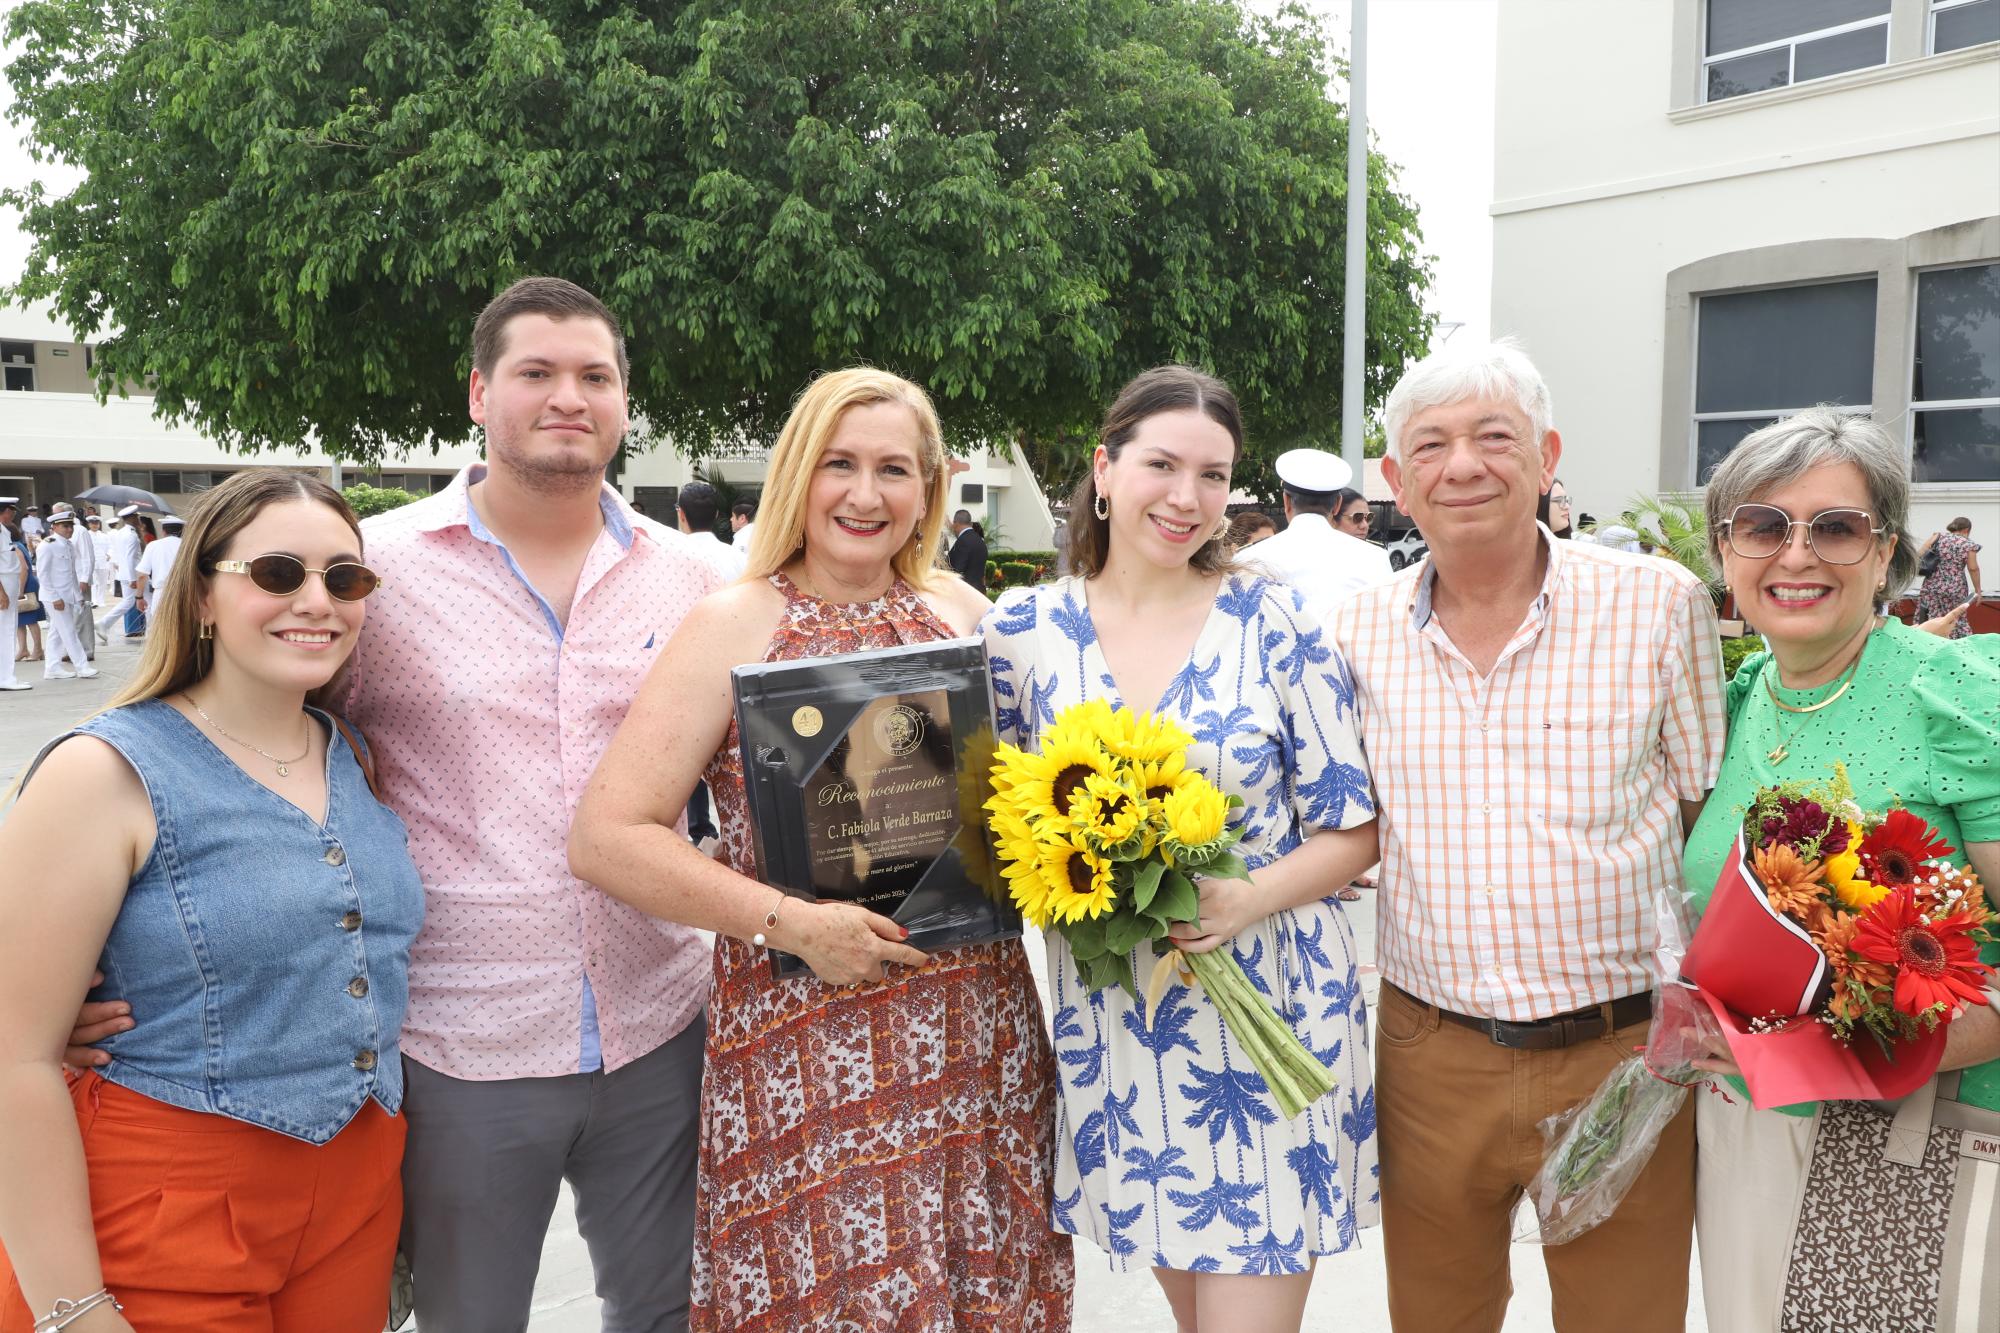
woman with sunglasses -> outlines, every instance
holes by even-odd
[[[1754,791],[1790,779],[1826,779],[1842,763],[1864,810],[1900,805],[1936,828],[1993,892],[2000,891],[2000,662],[2000,638],[1948,641],[1883,616],[1882,605],[1908,582],[1916,562],[1907,537],[1908,480],[1902,447],[1877,424],[1830,408],[1815,407],[1744,438],[1710,478],[1705,499],[1713,553],[1742,612],[1762,633],[1769,650],[1746,659],[1728,688],[1729,735],[1722,771],[1684,850],[1685,880],[1697,910],[1705,906]],[[1815,1103],[1759,1112],[1737,1082],[1731,1096],[1697,1096],[1697,1229],[1710,1327],[1754,1333],[1777,1328],[1798,1201],[1815,1147]],[[1942,1069],[1961,1071],[1959,1099],[2000,1110],[2000,1013],[1988,1007],[1951,1023]],[[1894,1264],[1873,1266],[1885,1282],[1908,1280]],[[1733,1076],[1735,1066],[1716,1058],[1705,1067]]]
[[[402,1072],[397,1050],[410,949],[424,906],[402,821],[374,798],[358,743],[340,721],[307,704],[352,651],[376,577],[362,564],[360,530],[342,498],[322,481],[275,469],[241,473],[201,497],[187,526],[183,557],[157,596],[137,675],[111,706],[50,743],[30,767],[0,834],[0,1120],[0,1332],[289,1328],[365,1333],[382,1328],[401,1210]],[[133,1015],[103,1046],[110,1059],[66,1085],[60,1055],[95,969]],[[74,812],[93,810],[92,837],[75,837]]]

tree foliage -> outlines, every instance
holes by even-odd
[[[357,518],[363,519],[404,506],[421,498],[417,494],[398,488],[388,488],[359,483],[344,488],[342,494]]]
[[[81,336],[101,335],[100,393],[151,375],[159,409],[245,452],[317,441],[356,460],[466,432],[463,383],[472,318],[491,293],[531,271],[570,276],[603,296],[628,326],[634,407],[686,451],[768,437],[814,371],[865,359],[930,387],[953,433],[1020,438],[1045,476],[1072,471],[1107,400],[1137,370],[1171,359],[1203,365],[1230,380],[1243,399],[1255,449],[1242,478],[1262,490],[1274,452],[1338,432],[1346,186],[1344,109],[1328,95],[1323,36],[1303,10],[1252,18],[1232,0],[838,0],[777,6],[722,0],[470,0],[416,5],[363,0],[23,0],[9,15],[15,112],[38,156],[80,164],[88,176],[73,192],[10,191],[35,245],[16,299],[50,298]],[[1378,156],[1371,174],[1367,394],[1373,405],[1428,339],[1427,268],[1413,207]]]

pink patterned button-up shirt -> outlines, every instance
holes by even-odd
[[[366,562],[383,576],[350,665],[346,712],[373,748],[383,796],[403,817],[426,892],[426,921],[411,953],[410,995],[401,1047],[412,1059],[455,1078],[481,1080],[575,1074],[585,1054],[585,977],[594,996],[603,1068],[611,1071],[650,1052],[684,1029],[706,1003],[710,947],[694,930],[641,914],[569,874],[565,845],[576,804],[657,654],[693,604],[723,580],[687,537],[635,514],[608,486],[603,491],[606,527],[588,553],[566,624],[559,629],[501,547],[476,534],[467,489],[485,470],[475,464],[441,493],[365,522]]]

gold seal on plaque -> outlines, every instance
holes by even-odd
[[[812,706],[808,705],[797,708],[792,715],[792,725],[795,732],[802,737],[809,738],[818,734],[823,728],[823,718],[820,710]]]

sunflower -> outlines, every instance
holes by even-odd
[[[1196,848],[1205,846],[1221,836],[1226,826],[1228,806],[1220,791],[1198,774],[1184,774],[1163,799],[1161,807],[1169,838],[1182,847]]]
[[[1109,742],[1113,752],[1120,757],[1139,765],[1158,764],[1173,759],[1184,761],[1185,752],[1194,738],[1170,718],[1156,713],[1136,714],[1121,709],[1118,715],[1120,726],[1115,738]]]
[[[1818,860],[1804,861],[1788,842],[1776,842],[1754,851],[1752,859],[1755,871],[1772,909],[1803,920],[1811,907],[1818,902],[1821,891],[1819,880],[1822,865]]]
[[[1822,868],[1823,877],[1837,898],[1849,908],[1859,911],[1871,906],[1890,891],[1885,887],[1880,887],[1861,877],[1861,859],[1857,852],[1848,850],[1826,858]]]
[[[1073,799],[1082,792],[1090,776],[1115,777],[1116,765],[1104,748],[1091,738],[1073,735],[1059,735],[1053,730],[1046,736],[1040,753],[1023,755],[1019,777],[1007,794],[1015,809],[1034,822],[1069,817]]]
[[[1917,911],[1915,891],[1901,886],[1868,910],[1862,917],[1850,949],[1861,958],[1894,967],[1893,997],[1896,1010],[1914,1017],[1931,1012],[1938,1004],[1952,1009],[1963,1003],[1984,1004],[1983,987],[1991,972],[1979,962],[1977,948],[1968,935],[1974,924],[1971,914],[1962,912],[1939,919],[1926,919]]]
[[[1112,863],[1074,839],[1058,839],[1045,843],[1041,869],[1048,913],[1053,920],[1063,923],[1073,923],[1086,917],[1096,918],[1112,910],[1116,898]]]
[[[1895,886],[1907,885],[1916,882],[1925,861],[1952,853],[1954,849],[1942,840],[1929,825],[1906,810],[1891,810],[1881,824],[1863,838],[1857,850],[1863,875],[1873,884]]]
[[[1149,801],[1162,801],[1185,770],[1186,757],[1184,749],[1176,749],[1167,753],[1163,758],[1135,760],[1133,768],[1134,780]]]
[[[1147,812],[1143,796],[1137,787],[1126,781],[1093,773],[1086,780],[1083,792],[1073,800],[1071,807],[1071,825],[1079,835],[1103,852],[1126,843],[1144,828]]]
[[[1049,916],[1046,885],[1042,873],[1044,846],[1035,836],[1027,821],[1012,809],[996,812],[988,823],[994,835],[1002,873],[1006,881],[1010,897],[1025,917],[1039,928],[1047,924]]]

